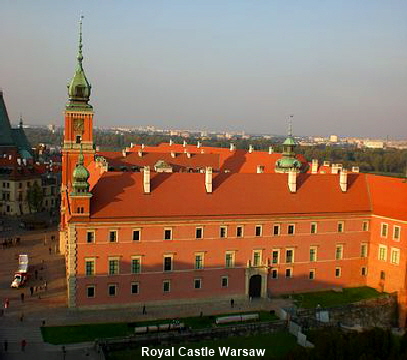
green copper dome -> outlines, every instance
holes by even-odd
[[[88,180],[90,176],[89,172],[84,165],[84,160],[82,152],[82,147],[79,155],[77,164],[73,172],[73,178],[72,191],[71,195],[90,195],[89,189],[89,185]]]

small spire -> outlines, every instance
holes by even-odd
[[[23,127],[23,123],[22,114],[20,113],[19,128],[22,129]]]
[[[82,68],[82,63],[83,59],[82,50],[82,20],[84,17],[81,13],[80,17],[79,26],[79,43],[78,60],[78,65],[81,70]]]
[[[292,137],[292,120],[294,115],[289,115],[288,128],[288,136]]]

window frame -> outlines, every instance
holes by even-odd
[[[96,272],[96,258],[94,257],[85,257],[85,276],[94,276]],[[91,269],[92,267],[92,269],[91,273],[88,273],[88,264],[92,264]]]
[[[337,224],[337,231],[338,233],[342,233],[346,230],[344,230],[344,225],[345,225],[344,221],[338,221]]]
[[[289,268],[285,268],[285,277],[286,279],[290,279],[293,278],[293,268],[291,267],[287,267]],[[287,273],[288,271],[289,273],[289,274]]]
[[[235,251],[225,251],[225,268],[234,268],[235,266]],[[228,255],[230,255],[230,264],[228,261]]]
[[[287,227],[287,235],[291,236],[295,235],[295,224],[288,224]],[[289,230],[292,229],[292,232]]]
[[[171,254],[165,254],[167,255],[163,255],[163,272],[167,272],[165,273],[172,272],[174,270],[173,261],[173,255]],[[170,259],[170,263],[171,267],[168,271],[168,269],[166,269],[166,259],[168,258]]]
[[[314,269],[309,269],[308,280],[312,280],[311,281],[315,280],[316,276],[316,270]]]
[[[287,264],[291,264],[295,262],[295,249],[293,248],[286,248],[285,251],[285,263]],[[288,255],[288,251],[292,251],[291,260],[292,261],[288,261],[289,257]]]
[[[262,237],[263,230],[263,226],[261,225],[256,225],[255,228],[255,237]]]
[[[194,278],[194,288],[195,290],[199,290],[202,289],[202,279],[200,278]],[[196,287],[196,284],[199,283],[199,287]]]
[[[165,240],[173,240],[173,231],[172,227],[164,227],[164,231],[163,238]],[[167,237],[167,232],[169,232],[169,237]]]
[[[390,263],[394,265],[399,265],[400,263],[400,250],[401,249],[392,247],[390,253]],[[397,254],[396,258],[394,258],[394,255]]]
[[[131,273],[134,274],[140,274],[142,271],[142,256],[138,255],[135,255],[131,257]],[[138,262],[138,272],[133,271],[135,270],[134,264],[136,263],[137,260]]]
[[[387,238],[388,236],[388,223],[386,223],[382,222],[381,224],[380,233],[380,237],[383,238]]]
[[[244,237],[244,227],[243,225],[240,225],[236,226],[236,236],[237,238],[241,238]],[[239,233],[239,229],[240,231],[240,236]]]
[[[273,229],[272,236],[280,236],[281,234],[281,224],[273,224]],[[277,232],[276,234],[276,230],[277,228]]]
[[[135,242],[140,242],[141,240],[141,228],[133,228],[132,233],[132,241]],[[135,234],[138,233],[138,239],[135,239]]]
[[[118,292],[118,285],[116,284],[108,284],[108,297],[116,297]],[[116,289],[114,290],[114,294],[111,294],[110,289],[112,288]]]
[[[95,230],[87,230],[86,233],[86,243],[88,244],[95,243]],[[89,235],[91,235],[91,241],[89,241]]]
[[[118,230],[109,230],[108,241],[110,243],[118,243]],[[114,241],[110,240],[112,239],[111,234],[115,233],[115,237]]]
[[[89,298],[95,298],[96,296],[96,286],[94,285],[87,285],[86,288],[86,297]],[[93,296],[89,296],[89,290],[92,289],[93,291]]]
[[[335,278],[340,278],[342,274],[342,268],[340,267],[335,267]]]
[[[271,263],[274,264],[279,264],[280,262],[280,249],[272,249],[271,256]],[[274,262],[274,252],[278,253],[277,254],[277,262]]]
[[[338,261],[343,260],[344,250],[344,245],[342,244],[336,244],[335,249],[335,260]],[[339,249],[339,253],[338,251]]]
[[[227,226],[223,225],[222,224],[219,228],[219,238],[227,238]]]
[[[130,294],[132,295],[136,295],[140,293],[140,282],[138,281],[132,281],[130,285],[131,285],[130,288]],[[137,291],[135,292],[133,292],[133,286],[137,286]]]
[[[364,220],[362,223],[362,231],[364,232],[369,231],[369,222],[368,220]]]
[[[398,242],[400,241],[401,233],[401,226],[397,225],[393,225],[393,240]],[[396,230],[398,230],[397,233],[397,238],[396,235]]]
[[[388,248],[387,245],[381,244],[379,244],[378,249],[378,260],[386,262],[387,260],[387,252]]]
[[[200,270],[204,269],[204,257],[205,253],[203,252],[195,252],[194,255],[195,256],[194,267],[195,270]],[[200,257],[201,257],[201,260],[198,262],[197,263],[197,258]],[[197,266],[198,263],[201,265]]]
[[[263,251],[258,249],[252,251],[252,266],[255,267],[261,267],[262,265],[262,255]],[[257,261],[258,259],[258,263]]]
[[[229,285],[229,276],[225,275],[224,275],[222,276],[221,277],[221,288],[227,288]],[[226,281],[225,284],[227,285],[224,285],[224,281]]]
[[[204,230],[202,226],[197,226],[195,229],[195,239],[203,239],[204,235],[202,234],[204,234]],[[200,232],[200,234],[198,237],[198,232]]]
[[[361,243],[360,253],[360,257],[363,258],[367,258],[368,256],[368,243],[364,242],[365,243]]]
[[[108,257],[108,275],[110,276],[119,275],[120,273],[120,258],[118,257]],[[114,269],[116,269],[116,266],[113,266],[112,268],[113,261],[116,265],[117,263],[117,271],[112,272],[111,270]]]
[[[277,280],[278,278],[278,268],[272,268],[270,274],[270,278],[274,280]],[[274,275],[275,273],[275,277]]]
[[[309,249],[309,262],[317,262],[318,256],[318,246],[312,245],[311,245]],[[314,251],[314,259],[312,259],[312,251]]]
[[[311,222],[310,230],[310,234],[317,234],[317,233],[318,229],[317,231],[318,226],[317,222]]]
[[[171,292],[171,280],[163,280],[162,285],[162,291],[163,293],[167,293]]]

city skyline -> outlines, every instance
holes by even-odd
[[[403,16],[407,6],[402,1],[379,2],[363,1],[357,4],[322,4],[316,1],[284,3],[261,3],[248,1],[200,2],[189,3],[185,1],[122,2],[118,5],[72,2],[68,5],[43,1],[36,5],[24,2],[3,4],[3,20],[1,26],[3,47],[9,49],[3,59],[0,75],[12,122],[16,123],[21,112],[27,124],[51,123],[62,124],[62,105],[66,100],[66,84],[73,75],[72,69],[76,61],[79,11],[84,13],[84,67],[92,88],[91,102],[97,109],[95,120],[97,126],[137,126],[150,124],[158,127],[237,131],[243,130],[249,133],[285,133],[287,114],[295,113],[295,135],[336,134],[340,136],[403,137],[407,110],[403,97],[407,90],[407,72],[404,65],[407,54],[405,43],[407,21]]]

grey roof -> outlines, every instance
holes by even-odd
[[[4,102],[3,93],[0,89],[0,146],[15,146],[14,140],[13,139],[11,127],[6,107]]]

